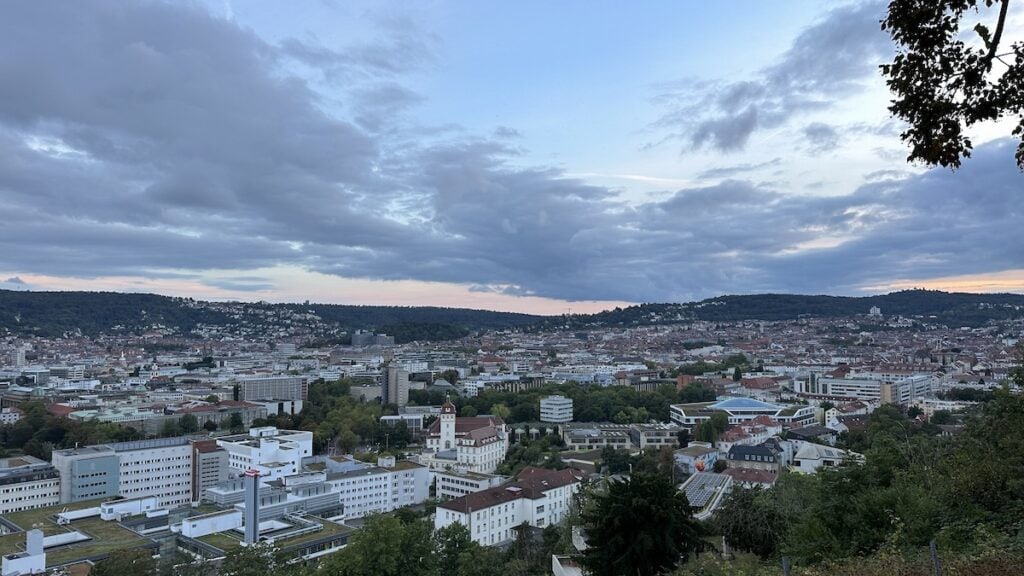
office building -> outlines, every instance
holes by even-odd
[[[258,470],[265,480],[272,480],[299,473],[302,468],[302,459],[312,455],[312,431],[281,430],[272,426],[251,428],[248,433],[221,437],[216,439],[217,444],[228,452],[228,467],[240,474],[251,469]]]
[[[60,478],[57,469],[49,463],[30,455],[0,459],[0,514],[4,514],[55,505],[60,503]]]
[[[556,423],[567,423],[573,421],[573,399],[557,395],[553,395],[544,397],[540,399],[540,419],[543,422]]]

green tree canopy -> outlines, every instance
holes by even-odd
[[[637,473],[629,479],[610,483],[606,494],[594,497],[591,508],[584,511],[582,517],[588,546],[582,561],[593,576],[653,576],[670,570],[703,550],[705,546],[702,527],[692,516],[685,495],[677,491],[669,478],[661,474]]]

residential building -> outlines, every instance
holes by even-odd
[[[382,399],[385,404],[394,404],[400,409],[404,408],[408,403],[409,385],[409,373],[398,366],[388,366],[383,372],[382,377],[381,390],[383,395]]]
[[[573,418],[573,399],[558,395],[553,395],[544,397],[540,399],[540,421],[552,423],[565,423],[572,422]]]
[[[487,489],[440,503],[435,513],[435,529],[440,529],[457,522],[466,526],[473,541],[483,545],[498,545],[512,540],[516,534],[514,529],[524,523],[539,528],[558,523],[567,516],[571,507],[573,495],[579,490],[580,478],[577,471],[568,469],[558,471],[529,467],[519,473],[515,481],[506,485]]]
[[[857,453],[803,441],[797,449],[792,465],[792,470],[807,473],[814,473],[822,467],[838,467],[848,461],[859,462],[863,461],[863,456]]]
[[[778,474],[782,464],[780,454],[769,446],[761,444],[756,446],[735,445],[730,448],[727,456],[728,468],[742,468],[767,471]]]
[[[48,462],[31,456],[21,456],[0,459],[0,514],[4,514],[60,504],[60,477],[56,468]]]

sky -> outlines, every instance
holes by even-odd
[[[914,287],[979,291],[1024,291],[1024,176],[1015,167],[1009,126],[999,123],[972,128],[973,155],[957,172],[908,164],[878,65],[892,58],[893,44],[880,28],[885,2],[742,1],[725,3],[570,1],[561,2],[181,1],[12,2],[0,25],[0,289],[138,291],[216,300],[310,301],[349,304],[438,305],[554,314],[595,311],[629,303],[687,301],[727,294],[771,292],[864,295]],[[1003,42],[1024,40],[1024,10],[1016,9]]]

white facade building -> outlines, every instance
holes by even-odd
[[[23,456],[0,459],[0,515],[8,513],[56,505],[60,503],[60,478],[56,469],[49,463],[31,456]]]
[[[563,423],[572,422],[573,418],[573,399],[557,395],[553,395],[544,397],[540,399],[540,421],[554,423]]]
[[[434,474],[436,497],[442,500],[448,500],[496,487],[510,479],[499,475],[470,472],[446,471],[436,471]]]
[[[217,438],[217,444],[229,453],[228,463],[231,469],[241,473],[251,469],[259,470],[264,481],[274,480],[299,473],[302,468],[302,459],[313,455],[312,442],[312,431],[281,430],[272,426],[251,428],[248,433]]]
[[[524,522],[531,526],[541,528],[560,522],[568,515],[574,495],[580,487],[579,472],[571,469],[557,471],[531,467],[523,470],[516,481],[507,485],[488,489],[451,500],[439,504],[435,513],[435,529],[440,529],[455,523],[460,523],[467,527],[473,541],[483,545],[497,545],[512,540],[516,534],[514,530]]]
[[[388,513],[402,507],[419,504],[429,499],[430,472],[427,467],[408,461],[396,462],[393,457],[378,459],[378,466],[357,469],[335,474],[328,474],[326,482],[331,487],[332,492],[340,493],[345,518],[359,518],[372,513]]]
[[[507,427],[501,418],[489,415],[473,417],[456,417],[456,408],[450,401],[446,400],[436,421],[432,423],[428,431],[427,442],[427,450],[420,457],[420,462],[426,465],[433,470],[454,470],[478,472],[488,474],[494,472],[503,460],[509,447],[509,435]]]
[[[120,443],[111,445],[118,457],[119,464],[118,485],[118,495],[128,499],[142,498],[151,496],[157,499],[161,507],[168,508],[190,504],[192,497],[192,446],[187,438],[181,437]]]

